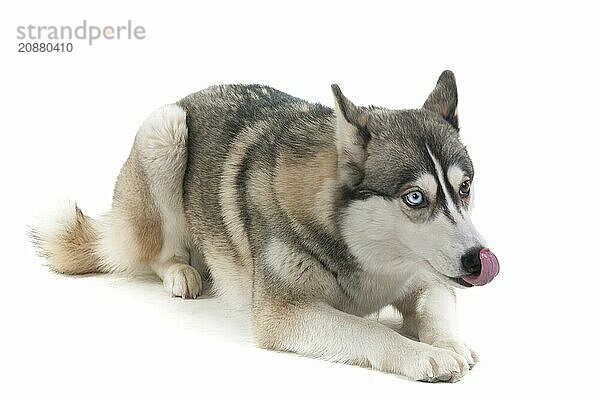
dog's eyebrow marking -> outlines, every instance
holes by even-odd
[[[422,188],[431,194],[435,195],[437,190],[437,185],[436,179],[433,174],[427,172],[419,176],[413,183]]]
[[[456,223],[455,219],[452,215],[452,210],[449,208],[452,207],[456,213],[460,213],[454,202],[448,190],[447,181],[444,173],[440,163],[435,157],[427,145],[426,148],[435,168],[437,182],[439,187],[440,187],[444,196],[443,208],[443,212],[449,219],[452,223]]]
[[[467,175],[466,174],[464,170],[455,164],[454,164],[448,168],[447,175],[451,185],[457,187],[462,183],[463,177]]]

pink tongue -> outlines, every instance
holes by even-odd
[[[475,286],[481,286],[491,282],[494,278],[499,272],[499,263],[495,255],[489,250],[489,249],[485,248],[480,251],[479,256],[481,264],[481,272],[475,276],[475,274],[466,276],[463,277],[463,280]]]

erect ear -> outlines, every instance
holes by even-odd
[[[338,166],[340,173],[340,179],[346,184],[352,186],[360,183],[363,177],[363,169],[367,156],[367,152],[366,148],[370,139],[370,135],[366,128],[368,120],[368,113],[360,108],[356,106],[345,97],[336,83],[331,86],[335,102],[336,130],[336,142],[338,158]]]
[[[423,108],[434,112],[440,115],[450,123],[457,129],[459,128],[457,110],[457,88],[455,78],[453,72],[448,69],[441,74],[435,87],[425,102]]]

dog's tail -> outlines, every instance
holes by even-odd
[[[100,228],[100,222],[84,215],[74,202],[66,202],[35,222],[30,228],[30,234],[32,241],[37,248],[40,256],[46,259],[50,268],[56,272],[73,275],[99,272],[103,272],[103,262],[97,251]]]

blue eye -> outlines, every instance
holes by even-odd
[[[419,191],[413,191],[409,193],[405,196],[405,200],[408,205],[414,207],[422,205],[424,201],[424,195]]]

